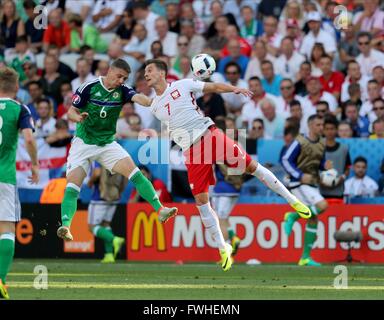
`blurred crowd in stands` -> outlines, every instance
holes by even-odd
[[[66,113],[71,104],[72,93],[83,83],[106,74],[110,63],[117,58],[123,58],[129,63],[133,72],[128,80],[128,85],[149,96],[155,95],[147,85],[143,75],[143,62],[150,58],[160,58],[169,65],[168,81],[194,77],[190,70],[190,57],[203,52],[213,55],[217,63],[217,70],[209,81],[227,82],[239,87],[249,88],[254,94],[250,100],[231,93],[221,94],[205,94],[197,98],[197,102],[203,112],[214,119],[224,119],[234,129],[246,129],[248,139],[283,139],[287,123],[294,118],[300,123],[300,133],[306,134],[308,129],[306,119],[313,114],[335,118],[338,138],[384,139],[384,0],[316,0],[282,0],[278,1],[260,0],[54,0],[2,0],[0,14],[0,63],[14,68],[20,74],[20,89],[16,98],[28,106],[36,122],[36,136],[44,139],[52,146],[68,146],[76,128],[67,118]],[[151,136],[161,132],[160,124],[145,107],[127,103],[124,107],[117,125],[117,138],[136,138],[143,129]],[[382,192],[384,178],[378,180]]]

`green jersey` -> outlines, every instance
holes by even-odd
[[[131,102],[132,97],[137,93],[133,89],[123,85],[115,89],[108,90],[103,84],[102,77],[84,84],[76,90],[71,103],[82,112],[86,112],[90,115],[82,122],[77,124],[76,129],[76,135],[83,140],[85,144],[102,146],[113,142],[116,131],[116,124],[120,114],[122,107],[126,102]]]
[[[29,128],[34,130],[34,126],[30,111],[25,105],[23,105],[16,101],[9,98],[0,98],[0,174],[0,182],[16,185],[16,153],[18,141],[18,133],[19,129],[24,129]]]

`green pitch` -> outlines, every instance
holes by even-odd
[[[300,267],[293,265],[263,265],[251,266],[243,264],[234,264],[233,269],[225,273],[216,264],[186,264],[182,265],[162,263],[143,263],[121,262],[115,264],[103,265],[94,260],[26,260],[16,259],[8,277],[9,292],[12,299],[135,299],[148,299],[152,300],[165,299],[220,299],[224,300],[235,299],[366,299],[384,299],[384,265],[376,266],[359,265],[348,266],[348,289],[335,289],[333,285],[335,276],[333,265],[324,266],[319,268],[307,267]],[[36,265],[45,265],[48,270],[48,290],[38,290],[34,288],[34,280],[36,276],[33,271]]]

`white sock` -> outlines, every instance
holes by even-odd
[[[221,231],[219,223],[219,220],[216,213],[215,212],[211,207],[209,203],[206,204],[201,206],[197,206],[198,210],[199,210],[202,221],[205,227],[208,231],[211,236],[214,240],[215,241],[218,248],[221,249],[225,248],[225,240]]]
[[[259,163],[257,165],[257,169],[251,174],[255,176],[262,182],[266,185],[273,191],[281,196],[287,200],[287,202],[291,204],[297,201],[297,199],[276,177],[273,173],[264,167]]]

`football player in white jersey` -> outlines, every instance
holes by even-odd
[[[232,264],[231,254],[233,248],[225,241],[221,231],[217,215],[209,204],[208,186],[215,184],[214,174],[212,165],[216,163],[223,163],[234,169],[237,174],[246,172],[257,177],[272,190],[285,198],[290,205],[296,210],[301,217],[308,219],[311,215],[309,208],[302,203],[292,194],[286,188],[271,172],[251,158],[241,146],[236,143],[215,126],[213,120],[203,115],[196,103],[195,93],[220,93],[231,92],[248,96],[253,95],[249,90],[222,83],[210,83],[189,79],[184,79],[170,83],[166,82],[167,66],[163,61],[152,59],[145,62],[145,78],[149,86],[154,88],[156,94],[150,106],[151,112],[161,121],[167,124],[172,139],[181,147],[186,158],[186,164],[190,186],[196,202],[203,224],[216,243],[220,253],[222,270],[226,271],[230,269]]]

